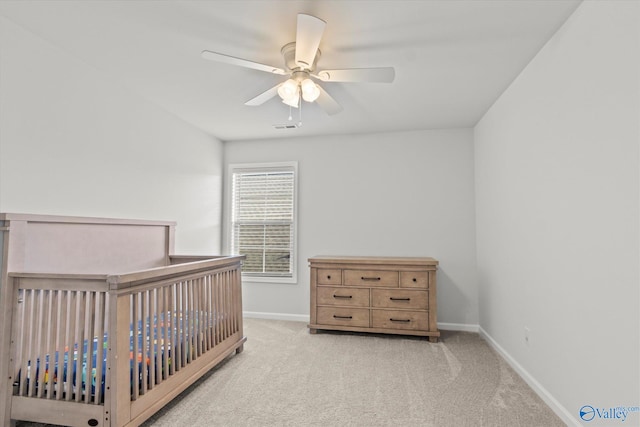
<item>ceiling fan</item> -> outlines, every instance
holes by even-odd
[[[340,112],[343,108],[319,85],[314,82],[311,78],[326,82],[369,82],[392,83],[395,77],[395,69],[391,67],[320,70],[316,72],[316,65],[321,55],[319,48],[326,22],[316,17],[306,14],[298,14],[296,41],[288,43],[282,47],[281,52],[284,60],[285,68],[280,68],[216,52],[205,50],[200,54],[206,59],[290,77],[286,80],[246,102],[247,106],[259,106],[278,94],[284,103],[292,107],[298,108],[303,100],[307,102],[316,102],[327,114],[332,115]]]

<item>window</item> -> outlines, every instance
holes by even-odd
[[[296,188],[297,163],[279,163],[262,165],[230,165],[231,198],[230,233],[230,250],[232,254],[241,254],[246,256],[242,271],[244,279],[259,281],[296,282],[295,268]]]

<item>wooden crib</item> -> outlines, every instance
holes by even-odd
[[[243,334],[240,270],[243,256],[213,257],[173,255],[175,223],[169,222],[13,214],[0,214],[0,376],[0,422],[5,426],[21,420],[73,426],[134,426],[140,424],[230,354],[241,352],[246,339]]]

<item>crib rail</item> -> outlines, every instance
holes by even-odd
[[[119,275],[76,275],[11,273],[9,283],[13,288],[15,305],[12,313],[11,360],[10,372],[16,412],[35,400],[52,400],[93,406],[97,410],[85,410],[98,425],[125,425],[136,419],[144,419],[185,388],[185,378],[194,378],[230,351],[241,351],[243,341],[240,267],[243,257],[237,256],[190,262]],[[183,257],[190,261],[198,257]]]

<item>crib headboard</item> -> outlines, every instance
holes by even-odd
[[[173,253],[175,222],[135,220],[18,214],[6,214],[0,214],[0,222],[3,232],[3,269],[7,272],[31,272],[97,274],[114,274],[169,265],[169,255]]]

